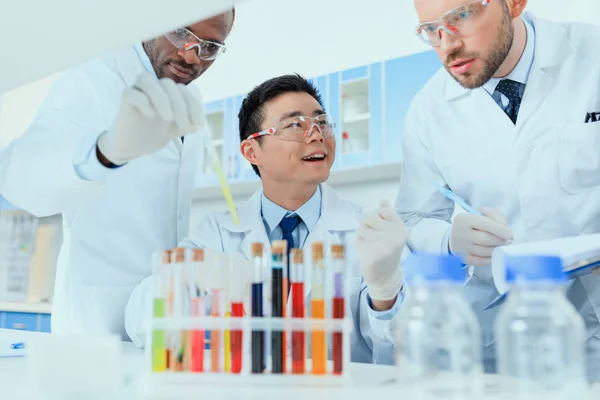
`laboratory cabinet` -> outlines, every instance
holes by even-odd
[[[42,313],[24,312],[0,311],[0,329],[11,329],[28,331],[47,332],[51,332],[50,314]]]
[[[356,67],[315,77],[308,77],[320,91],[326,111],[333,116],[335,122],[336,156],[333,171],[402,162],[402,138],[406,113],[414,96],[442,65],[434,51],[415,54]],[[205,105],[209,126],[212,132],[212,141],[221,158],[225,176],[230,183],[243,182],[259,179],[252,169],[250,164],[241,156],[239,149],[238,113],[245,94],[236,97],[210,102]],[[210,157],[205,148],[196,184],[197,188],[218,185],[218,178],[212,169]]]

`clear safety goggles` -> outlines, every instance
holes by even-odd
[[[187,51],[192,49],[197,48],[198,57],[202,60],[213,60],[226,51],[226,48],[224,44],[214,42],[205,40],[199,38],[189,30],[185,28],[180,28],[166,34],[165,35],[169,42],[178,49]]]
[[[417,26],[416,31],[416,35],[425,43],[434,47],[440,46],[442,37],[444,33],[455,36],[460,34],[462,36],[467,36],[475,34],[480,25],[482,18],[487,10],[491,0],[478,0],[455,8],[445,13],[442,17],[435,21],[422,23]]]
[[[335,124],[330,116],[325,113],[316,117],[300,116],[291,117],[284,120],[272,127],[264,131],[258,132],[251,135],[246,139],[249,140],[266,135],[272,135],[281,140],[289,141],[306,142],[316,129],[325,140],[333,136]]]

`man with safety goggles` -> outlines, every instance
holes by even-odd
[[[217,57],[226,51],[226,47],[220,38],[210,36],[210,32],[205,32],[204,24],[197,24],[187,27],[182,27],[167,33],[162,37],[156,38],[144,43],[144,48],[150,59],[158,78],[168,77],[178,83],[188,84],[197,78],[210,67]]]
[[[233,27],[234,10],[227,11],[142,43],[138,42],[119,51],[69,70],[57,78],[33,122],[23,136],[10,143],[0,159],[0,192],[12,203],[38,216],[63,214],[64,238],[58,262],[52,317],[52,331],[59,333],[118,333],[126,340],[130,338],[125,329],[125,307],[135,286],[152,272],[144,256],[166,248],[172,248],[187,235],[193,185],[198,155],[202,148],[201,137],[193,134],[201,131],[206,122],[201,97],[197,87],[189,84],[205,72],[224,50],[224,43]]]
[[[503,268],[500,263],[491,263],[494,249],[505,244],[552,239],[600,232],[600,125],[594,115],[600,110],[600,52],[596,51],[600,38],[600,26],[546,21],[524,12],[528,0],[414,0],[419,20],[415,34],[438,54],[443,66],[414,98],[407,114],[403,136],[403,168],[401,185],[396,206],[410,230],[410,250],[460,254],[474,273],[465,287],[482,324],[486,369],[494,370],[493,324],[498,307],[487,307],[506,287],[492,278],[491,268]],[[587,275],[572,280],[568,296],[584,319],[588,336],[588,377],[600,382],[600,276]],[[437,191],[432,182],[450,189],[481,213],[458,213],[453,219],[455,204]],[[493,276],[503,276],[500,269]]]
[[[309,260],[313,242],[321,241],[328,246],[343,238],[346,245],[347,278],[349,283],[348,312],[360,327],[352,336],[352,361],[369,363],[373,361],[390,364],[394,362],[393,341],[387,335],[389,324],[403,300],[401,260],[407,238],[407,230],[392,206],[386,203],[369,215],[364,215],[358,206],[344,199],[334,190],[326,184],[335,156],[336,145],[333,119],[325,112],[319,92],[309,81],[298,75],[286,75],[271,79],[254,88],[243,101],[239,114],[240,151],[261,178],[262,186],[248,201],[239,203],[237,210],[239,221],[235,223],[230,212],[214,212],[207,216],[180,245],[236,254],[252,260],[251,245],[255,242],[263,243],[265,251],[269,252],[272,240],[288,240],[288,249],[295,248],[305,249],[305,260]],[[138,285],[128,307],[128,330],[136,343],[142,345],[145,337],[144,318],[150,310],[152,287],[150,281]],[[333,294],[326,290],[325,297]]]

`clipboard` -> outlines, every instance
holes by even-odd
[[[567,276],[568,279],[573,279],[591,274],[593,270],[600,267],[600,249],[592,250],[571,256],[567,258],[563,258],[563,263],[564,265],[563,270]],[[504,303],[506,300],[508,293],[505,293],[500,295],[490,302],[487,306],[482,309],[485,311],[494,308]]]

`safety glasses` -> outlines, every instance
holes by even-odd
[[[198,57],[202,60],[213,60],[226,51],[226,48],[224,44],[214,42],[205,40],[199,38],[189,30],[185,28],[180,28],[176,30],[168,33],[165,36],[173,46],[180,50],[185,50],[185,51],[197,48]]]
[[[316,117],[300,116],[291,117],[283,120],[274,126],[264,131],[258,132],[251,135],[246,139],[249,140],[266,135],[272,135],[278,139],[287,141],[306,142],[316,129],[325,140],[333,136],[333,131],[335,124],[330,116],[326,114],[322,114]]]
[[[478,0],[455,8],[445,13],[442,17],[435,21],[422,23],[417,26],[416,31],[416,35],[425,43],[431,46],[436,47],[440,46],[443,33],[455,36],[457,35],[466,36],[475,34],[480,25],[482,18],[485,14],[492,0]]]

